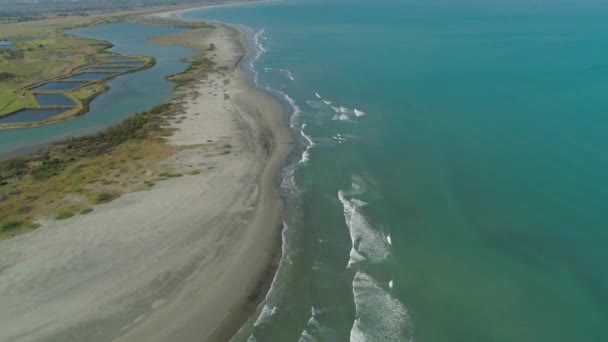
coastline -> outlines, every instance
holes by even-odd
[[[186,89],[180,103],[183,108],[180,119],[170,125],[177,131],[168,139],[171,145],[185,147],[165,162],[188,176],[166,180],[149,190],[126,194],[112,202],[98,206],[93,213],[59,222],[44,220],[43,227],[31,233],[1,242],[0,255],[0,294],[11,293],[7,302],[0,305],[0,340],[65,340],[69,337],[94,341],[226,340],[234,334],[256,309],[266,289],[281,246],[280,237],[282,221],[281,202],[277,193],[276,178],[291,147],[291,135],[284,122],[282,104],[250,85],[245,72],[236,66],[247,46],[243,44],[243,33],[234,27],[218,24],[204,40],[217,46],[216,63],[229,68],[224,73],[212,74]],[[17,319],[25,315],[30,317],[27,323]]]

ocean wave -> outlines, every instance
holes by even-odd
[[[292,81],[295,81],[295,79],[292,73],[291,72],[291,71],[284,69],[280,69],[280,71],[286,74],[288,78]]]
[[[303,153],[300,162],[299,160],[299,164],[305,163],[309,161],[310,159],[310,150],[315,144],[311,136],[307,135],[304,130],[305,129],[307,125],[303,124],[300,131],[301,136],[307,140],[308,144],[308,145]]]
[[[309,151],[311,147],[312,146],[307,146],[307,147],[303,153],[299,162],[299,164],[307,163],[310,159],[310,155]]]
[[[334,102],[327,100],[323,99],[322,101],[327,105],[330,105]]]
[[[332,340],[327,337],[331,336],[333,331],[327,327],[324,327],[321,323],[317,318],[321,312],[313,307],[311,309],[311,316],[304,331],[302,332],[298,342],[303,342],[325,340]],[[320,336],[322,338],[317,338],[316,336]]]
[[[254,327],[256,327],[267,322],[278,312],[278,308],[275,306],[270,306],[266,304],[265,304],[258,318],[254,324]]]
[[[299,117],[302,112],[301,108],[297,105],[296,101],[283,91],[274,89],[266,86],[267,91],[275,94],[283,98],[289,105],[292,109],[292,114],[290,117],[290,127],[293,129],[297,127],[299,122]]]
[[[381,342],[404,341],[413,341],[413,333],[411,323],[405,307],[400,301],[393,297],[384,289],[369,275],[363,272],[357,272],[353,280],[353,291],[356,313],[356,318],[351,329],[350,336],[350,342]]]
[[[255,55],[249,62],[249,66],[253,76],[254,85],[259,86],[259,72],[256,70],[255,65],[262,55],[267,52],[267,51],[260,41],[260,37],[264,37],[263,35],[265,31],[263,28],[253,35],[253,42],[255,46]]]
[[[310,147],[311,146],[315,146],[315,144],[311,137],[304,132],[304,129],[308,126],[305,124],[303,124],[300,131],[301,135],[308,141]]]
[[[264,36],[265,30],[266,29],[262,29],[260,30],[254,34],[254,42],[259,49],[262,53],[266,53],[267,51],[265,47],[261,44],[260,39],[268,40],[266,39],[268,38]]]
[[[346,198],[346,194],[342,189],[338,193],[338,197],[342,204],[347,227],[350,233],[352,245],[348,267],[350,268],[359,263],[364,261],[374,264],[381,262],[387,259],[390,253],[390,247],[384,234],[380,231],[373,228],[359,209],[356,203]]]
[[[347,141],[347,139],[343,136],[340,134],[338,134],[332,137],[332,139],[336,140],[340,144],[345,141]]]
[[[332,120],[336,121],[337,120],[343,121],[347,121],[351,118],[348,115],[344,114],[339,114],[341,115],[334,115],[336,116],[332,117]]]
[[[355,115],[358,117],[360,117],[366,115],[366,113],[355,108],[354,111]]]

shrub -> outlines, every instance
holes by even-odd
[[[82,210],[81,210],[80,214],[83,215],[85,215],[92,212],[94,210],[91,208],[86,208]]]
[[[63,211],[65,212],[60,212],[60,213],[56,215],[55,219],[58,220],[62,220],[70,218],[74,216],[74,213],[69,211]]]
[[[21,226],[23,224],[19,221],[9,220],[10,221],[5,221],[0,223],[0,231],[7,231],[15,229]]]
[[[106,203],[112,201],[116,197],[114,194],[106,192],[102,192],[102,193],[97,194],[92,198],[92,202],[96,204]]]
[[[14,79],[16,76],[13,74],[9,72],[0,72],[0,81],[8,81]]]

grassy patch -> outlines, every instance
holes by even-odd
[[[95,204],[100,204],[109,202],[118,197],[117,194],[113,193],[104,192],[96,194],[91,198],[91,202]]]
[[[0,222],[0,231],[8,231],[13,230],[18,228],[23,224],[19,221],[18,221],[8,220],[10,221],[6,221]]]
[[[80,215],[85,215],[90,213],[94,211],[93,210],[92,208],[86,208],[80,211]]]
[[[56,215],[55,218],[57,220],[64,220],[70,218],[74,216],[74,213],[70,211],[63,211]]]

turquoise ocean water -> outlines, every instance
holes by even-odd
[[[258,86],[285,102],[287,119],[299,144],[281,178],[285,204],[284,257],[265,306],[242,330],[235,340],[284,341],[599,341],[608,340],[608,176],[608,12],[602,2],[446,1],[292,1],[225,7],[183,14],[189,18],[221,20],[249,27],[254,52],[246,65]]]

